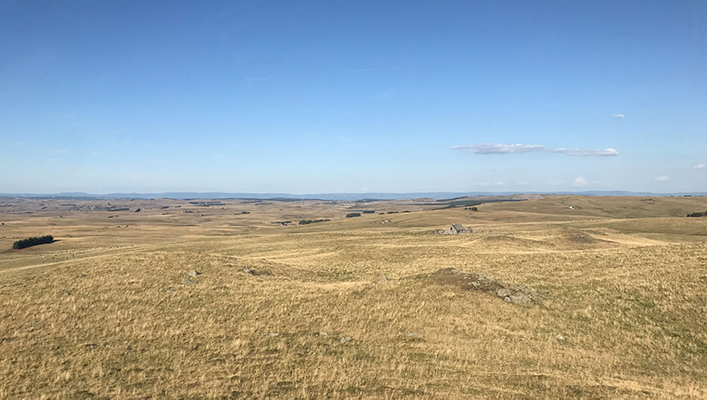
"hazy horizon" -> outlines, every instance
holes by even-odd
[[[707,3],[688,1],[665,2],[605,1],[585,3],[560,1],[394,2],[82,2],[0,1],[0,170],[0,193],[162,193],[166,192],[311,193],[550,192],[617,191],[672,193],[707,191],[707,73]]]

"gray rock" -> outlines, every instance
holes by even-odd
[[[527,295],[532,297],[534,295],[534,291],[530,288],[526,286],[521,289],[522,292]]]
[[[187,275],[195,277],[199,275],[201,275],[201,273],[195,270],[191,270],[187,272]]]
[[[517,292],[511,296],[510,295],[510,299],[513,303],[518,304],[524,304],[529,302],[533,300],[532,299],[526,295],[521,292]]]
[[[388,282],[389,280],[390,279],[383,277],[385,278],[382,278],[378,281],[381,282]]]
[[[340,343],[344,344],[352,341],[353,339],[350,337],[343,337],[340,339]]]
[[[504,297],[504,301],[508,303],[512,303],[512,301],[510,297]]]
[[[275,332],[271,332],[269,335],[269,336],[274,337],[276,337],[280,335],[280,334]]]
[[[556,339],[559,341],[563,341],[567,339],[561,334],[558,334],[556,337]]]
[[[198,282],[195,280],[189,279],[185,279],[184,281],[183,279],[183,284],[188,285],[196,285]]]
[[[511,295],[511,294],[510,290],[503,288],[505,289],[500,289],[497,291],[497,295],[500,297],[506,297]]]

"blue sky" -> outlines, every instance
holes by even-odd
[[[667,192],[707,190],[707,1],[463,1],[255,1],[251,2],[111,1],[0,1],[0,172],[0,193],[213,191],[314,193],[337,192],[517,191],[618,190]]]

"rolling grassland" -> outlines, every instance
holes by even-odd
[[[707,218],[686,218],[687,213],[707,210],[707,198],[643,198],[556,196],[517,202],[481,204],[476,211],[432,205],[431,201],[391,201],[360,204],[310,201],[252,203],[226,199],[223,206],[195,207],[186,201],[162,200],[119,203],[130,211],[91,209],[98,201],[78,201],[71,207],[57,201],[8,199],[0,210],[0,338],[0,398],[286,398],[299,399],[340,398],[706,398],[707,389]],[[534,301],[517,305],[492,292],[477,290],[463,278],[470,272],[533,291]],[[12,251],[15,239],[52,234],[56,242]],[[474,233],[447,236],[434,234],[454,222],[474,228]],[[343,218],[348,211],[365,209],[376,211],[357,218]],[[449,268],[461,272],[439,280],[435,271]],[[326,222],[297,226],[302,219],[332,219]]]

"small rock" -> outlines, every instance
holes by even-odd
[[[526,295],[521,292],[516,292],[514,295],[510,296],[510,299],[513,303],[518,304],[524,304],[530,302],[532,299]]]
[[[243,271],[245,273],[253,275],[255,274],[255,271],[249,268],[244,268]]]
[[[556,339],[559,341],[563,341],[567,339],[561,334],[558,334],[556,337]]]
[[[188,285],[194,285],[198,283],[196,280],[189,279],[185,279],[184,281],[183,279],[183,284]]]
[[[422,339],[422,335],[415,333],[407,333],[406,337],[413,339]]]
[[[512,303],[513,302],[510,297],[504,297],[504,301],[508,303]]]
[[[98,348],[98,345],[96,344],[91,343],[89,344],[85,344],[84,346],[86,350],[94,350]]]
[[[510,290],[503,288],[505,289],[500,289],[497,291],[497,295],[500,297],[507,297],[511,295],[511,294]]]
[[[315,336],[326,336],[327,334],[327,332],[321,331],[317,333],[315,333]]]
[[[186,273],[190,276],[191,276],[195,277],[199,275],[201,275],[201,273],[195,270],[191,270]]]
[[[269,336],[274,337],[276,337],[280,335],[280,334],[275,332],[271,332],[269,335]]]
[[[176,292],[176,289],[174,288],[169,288],[165,291],[170,292]]]
[[[383,277],[385,278],[382,278],[378,281],[381,282],[388,282],[389,280],[390,279]]]
[[[344,344],[352,341],[353,339],[350,337],[343,337],[340,339],[340,343]]]

